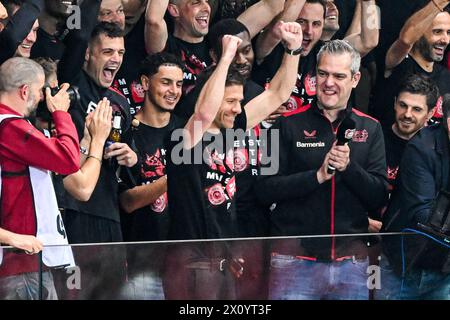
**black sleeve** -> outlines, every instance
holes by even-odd
[[[260,65],[254,64],[254,68],[251,76],[253,81],[260,85],[264,87],[266,83],[270,82],[270,81],[274,76],[278,70],[281,65],[282,60],[284,55],[284,50],[281,44],[278,44],[272,51],[263,61]]]
[[[320,185],[317,179],[317,169],[310,170],[296,173],[289,173],[289,164],[292,160],[291,158],[289,145],[292,138],[289,133],[285,128],[285,124],[288,118],[281,118],[270,130],[267,139],[267,150],[263,151],[261,173],[255,188],[257,197],[261,204],[268,206],[276,202],[290,200],[302,197],[317,189]],[[270,155],[270,159],[265,160],[266,155]],[[279,132],[279,136],[271,134]],[[275,174],[270,171],[277,171]],[[279,145],[279,150],[275,147]]]
[[[246,114],[245,109],[242,109],[242,112],[236,116],[233,129],[236,130],[236,129],[240,129],[244,131],[244,133],[247,129],[247,118]]]
[[[44,4],[44,0],[27,0],[20,8],[10,19],[6,27],[0,34],[0,64],[13,56],[19,45],[26,37],[31,30],[35,21],[38,17],[43,9]]]
[[[70,30],[64,40],[66,48],[62,57],[58,65],[58,79],[60,83],[65,83],[63,82],[71,83],[80,71],[84,62],[85,54],[92,31],[98,22],[97,18],[100,7],[101,0],[92,0],[83,2],[80,7],[81,13],[81,29],[76,29]]]

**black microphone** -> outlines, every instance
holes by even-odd
[[[354,121],[349,117],[351,116],[346,116],[343,120],[339,126],[336,136],[337,141],[337,145],[343,145],[348,142],[351,141],[355,132],[356,125]],[[334,174],[336,169],[335,169],[332,165],[328,164],[327,171],[328,174]]]

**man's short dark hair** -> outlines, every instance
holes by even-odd
[[[428,111],[432,110],[436,105],[440,95],[439,90],[437,86],[433,80],[427,76],[418,74],[411,74],[405,78],[400,85],[398,92],[397,97],[403,92],[409,92],[407,93],[422,95],[426,97],[426,102]]]
[[[100,22],[93,30],[91,34],[90,42],[97,40],[100,36],[100,35],[104,35],[110,38],[119,38],[124,36],[124,34],[119,25],[115,23],[107,22]]]
[[[170,53],[164,52],[159,53],[151,54],[144,59],[141,63],[140,69],[139,76],[146,75],[144,76],[150,77],[157,73],[158,73],[160,66],[175,66],[179,68],[184,72],[184,66],[180,59],[176,56]]]
[[[306,3],[311,4],[318,4],[322,5],[322,6],[324,10],[324,20],[326,16],[327,5],[327,1],[325,0],[306,0]]]
[[[224,35],[236,35],[246,31],[250,37],[250,33],[247,27],[236,19],[230,19],[225,19],[221,20],[212,26],[207,35],[207,39],[209,46],[217,56],[218,59],[220,59],[222,52],[222,39]]]
[[[225,83],[225,87],[227,87],[235,85],[240,85],[244,86],[245,84],[245,79],[234,66],[230,66],[228,71],[227,76]],[[211,66],[210,66],[204,70],[202,72],[198,77],[196,85],[196,89],[201,90],[214,71],[216,67],[217,66],[213,65]]]

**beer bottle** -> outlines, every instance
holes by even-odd
[[[111,131],[108,139],[110,143],[110,144],[121,141],[121,117],[120,112],[116,111],[115,113],[114,111],[113,123]]]

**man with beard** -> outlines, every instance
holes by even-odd
[[[405,148],[409,140],[421,129],[426,125],[433,115],[435,105],[439,97],[439,91],[435,83],[425,75],[410,74],[400,86],[399,91],[395,98],[394,108],[395,116],[395,122],[388,128],[384,128],[385,148],[386,152],[387,172],[387,177],[389,185],[389,191],[390,195],[393,193],[401,159]],[[378,232],[381,227],[381,219],[385,209],[370,215],[374,220],[369,220],[369,230],[373,232]]]
[[[387,53],[385,60],[384,78],[380,78],[376,87],[371,104],[371,114],[377,118],[385,128],[394,122],[394,113],[391,107],[394,103],[394,98],[400,83],[410,74],[422,74],[431,78],[438,85],[441,96],[450,92],[450,72],[438,63],[443,60],[445,50],[450,42],[450,14],[447,6],[450,2],[446,0],[432,0],[424,8],[418,11],[407,20],[400,33],[399,37],[391,46]],[[442,117],[442,99],[438,99],[434,116],[435,120]]]
[[[282,107],[282,111],[295,111],[303,106],[311,104],[316,98],[316,78],[315,74],[316,60],[316,56],[322,44],[320,40],[322,34],[326,9],[326,4],[325,0],[301,0],[297,1],[286,2],[286,6],[280,20],[285,21],[297,21],[302,26],[303,38],[300,63],[298,71],[298,78],[296,84],[290,98]],[[280,63],[284,51],[277,30],[276,23],[270,30],[264,33],[258,38],[256,48],[257,65],[253,73],[252,78],[260,85],[265,86],[275,73]]]
[[[235,177],[236,169],[233,152],[236,135],[242,137],[245,130],[252,128],[263,120],[288,97],[295,82],[299,56],[295,54],[302,42],[301,27],[296,23],[287,23],[282,25],[282,32],[286,45],[286,52],[281,67],[271,83],[271,87],[247,103],[243,111],[240,102],[243,98],[243,77],[233,69],[228,70],[242,41],[233,35],[225,35],[222,39],[222,55],[215,69],[203,78],[204,84],[196,104],[195,111],[182,130],[173,131],[169,144],[170,155],[167,167],[169,207],[171,219],[169,233],[170,239],[186,240],[201,239],[217,239],[234,237],[237,233],[235,200],[236,184]],[[166,257],[166,266],[163,280],[166,296],[173,299],[231,299],[235,297],[234,276],[242,276],[242,269],[227,242],[206,242],[190,243],[172,245]],[[195,285],[191,280],[195,277]]]
[[[0,298],[5,299],[38,299],[40,276],[38,272],[38,259],[32,255],[42,250],[44,245],[67,245],[67,239],[58,209],[49,171],[69,175],[79,170],[80,153],[76,129],[67,111],[70,105],[67,90],[68,84],[62,85],[61,89],[54,97],[50,93],[50,89],[46,89],[46,100],[48,109],[52,113],[58,133],[56,137],[49,139],[24,119],[34,112],[41,97],[45,78],[43,70],[36,62],[23,58],[11,58],[0,67],[0,133],[1,197],[0,242],[26,251],[29,255],[20,255],[8,251],[1,262],[2,252],[0,248]],[[54,266],[73,265],[72,253],[68,246],[58,248],[44,248],[42,259],[45,265]],[[51,274],[48,270],[42,273],[42,288],[46,299],[53,299],[57,298]]]
[[[122,32],[117,25],[108,23],[100,23],[93,31],[86,54],[83,69],[79,70],[79,66],[74,65],[74,60],[67,61],[62,60],[59,65],[71,64],[71,71],[78,70],[76,74],[67,73],[61,74],[62,78],[69,80],[80,89],[80,101],[71,107],[70,111],[80,137],[84,134],[85,116],[96,108],[97,102],[107,97],[114,112],[119,112],[121,117],[121,128],[124,132],[130,127],[131,121],[128,104],[125,98],[110,87],[117,72],[121,65],[124,52],[124,43]],[[117,168],[117,164],[131,167],[137,162],[137,156],[126,143],[114,143],[106,149],[105,160],[115,156],[118,163],[103,163],[101,175],[96,188],[90,200],[86,203],[72,202],[68,209],[77,211],[81,216],[96,217],[109,226],[96,233],[90,233],[82,231],[87,229],[75,228],[71,234],[71,224],[68,224],[69,238],[76,242],[96,241],[100,242],[107,241],[121,241],[122,237],[120,230],[117,190],[118,186],[115,172]],[[71,214],[66,216],[74,218],[76,214]]]
[[[88,48],[83,51],[83,47],[71,41],[58,67],[58,78],[63,81],[68,81],[79,88],[80,100],[69,109],[78,132],[79,137],[83,137],[86,115],[97,108],[97,103],[106,97],[109,101],[112,109],[120,114],[122,132],[126,132],[130,128],[131,120],[128,103],[125,97],[111,87],[114,78],[122,63],[123,55],[125,51],[122,30],[115,24],[103,22],[95,27],[91,35]],[[137,155],[129,146],[130,141],[125,138],[120,142],[116,142],[105,148],[104,161],[100,158],[101,166],[100,177],[88,202],[81,202],[68,195],[66,199],[65,220],[69,243],[109,242],[123,241],[120,223],[118,191],[119,187],[118,179],[116,175],[119,166],[132,167],[137,163]],[[80,250],[77,262],[85,266],[82,282],[84,298],[110,298],[117,294],[116,287],[123,280],[124,272],[124,253],[121,247],[105,247],[98,250],[97,254],[86,254],[87,250]],[[92,279],[100,280],[110,284],[111,288],[107,290],[97,285]],[[94,268],[105,268],[102,279],[98,277],[98,271]],[[89,154],[89,144],[82,145],[85,154]],[[117,265],[112,273],[108,263]]]
[[[259,174],[262,137],[260,123],[255,126],[246,131],[245,139],[236,139],[234,147],[235,166],[237,191],[236,196],[236,216],[238,232],[235,236],[239,238],[250,237],[268,237],[268,208],[261,206],[257,200],[253,189]],[[235,19],[225,19],[216,23],[211,29],[207,37],[211,47],[210,53],[213,60],[216,64],[220,59],[222,50],[221,38],[226,34],[234,35],[242,40],[231,65],[246,80],[244,86],[242,105],[244,109],[246,104],[265,90],[250,79],[254,60],[254,54],[249,31],[242,23]],[[240,253],[246,262],[245,267],[246,271],[237,282],[238,299],[267,299],[267,282],[264,276],[265,267],[264,242],[256,240],[254,241],[239,241],[234,248],[239,247]]]
[[[0,51],[0,64],[12,57],[24,57],[29,58],[32,48],[36,41],[37,32],[39,28],[39,24],[37,19],[43,8],[43,0],[34,0],[30,1],[17,0],[13,1],[9,1],[5,4],[8,11],[9,19],[3,22],[6,24],[5,28],[0,34],[0,47],[2,48]]]
[[[165,145],[165,138],[176,128],[182,126],[182,121],[172,113],[181,96],[181,91],[183,79],[183,66],[181,61],[171,54],[167,53],[159,53],[148,56],[142,63],[140,72],[145,98],[143,108],[136,114],[131,131],[131,135],[138,154],[140,165],[133,168],[131,172],[131,177],[127,174],[122,174],[123,181],[128,188],[121,193],[120,198],[121,206],[126,213],[122,216],[122,227],[124,231],[124,240],[129,241],[154,241],[167,240],[168,236],[169,220],[167,191],[166,164],[167,147]],[[127,250],[129,278],[128,286],[134,295],[125,298],[159,300],[164,298],[160,276],[160,269],[165,247],[160,244],[154,247],[130,246]]]
[[[103,22],[108,22],[117,24],[121,30],[125,30],[125,17],[124,8],[121,0],[102,0],[101,2],[100,9],[98,15],[98,21]]]
[[[315,70],[317,62],[317,54],[320,48],[324,43],[321,39],[326,20],[327,8],[327,0],[293,0],[286,3],[283,14],[279,17],[279,21],[296,21],[300,23],[302,27],[304,38],[302,46],[301,60],[298,72],[298,80],[290,98],[278,112],[295,111],[309,105],[316,100],[316,77]],[[257,66],[252,76],[255,81],[261,85],[265,85],[272,77],[279,65],[283,52],[283,48],[280,42],[280,38],[277,32],[277,23],[274,21],[273,27],[259,37],[256,46]],[[362,57],[373,49],[378,44],[378,29],[371,29],[361,22],[361,32],[344,38],[355,47]],[[374,0],[364,0],[364,7],[374,4]],[[331,28],[330,23],[327,22],[328,27]]]
[[[448,212],[443,205],[448,206],[448,196],[443,195],[449,191],[449,154],[450,97],[447,93],[444,97],[443,108],[443,122],[423,128],[412,138],[405,148],[401,162],[399,174],[396,185],[396,190],[387,211],[383,217],[383,225],[382,232],[404,232],[405,228],[424,231],[419,235],[408,235],[383,238],[383,254],[380,260],[381,279],[380,290],[375,290],[375,298],[386,300],[450,300],[450,252],[448,246],[448,229],[445,224]],[[421,229],[420,224],[427,227]]]
[[[189,93],[195,86],[197,76],[207,67],[211,65],[212,61],[209,55],[209,48],[205,38],[208,32],[211,12],[211,8],[207,0],[192,1],[190,0],[150,0],[146,15],[146,47],[148,53],[160,52],[164,50],[174,54],[185,63],[185,70],[183,86],[183,95]],[[251,7],[237,18],[249,29],[251,38],[252,38],[263,28],[282,10],[283,2],[276,0],[265,0]],[[173,34],[169,32],[164,17],[166,9],[174,22]],[[186,106],[180,102],[176,112]]]

